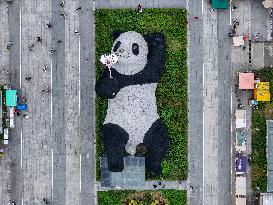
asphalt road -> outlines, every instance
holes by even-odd
[[[29,119],[17,118],[16,127],[11,134],[11,160],[16,164],[11,169],[11,199],[20,204],[40,204],[43,197],[46,197],[55,204],[95,204],[94,152],[93,148],[94,140],[94,96],[90,90],[94,90],[95,77],[94,56],[94,42],[92,6],[92,2],[87,0],[67,1],[62,9],[55,0],[45,0],[38,5],[35,0],[15,0],[9,8],[9,27],[10,39],[15,43],[10,51],[11,81],[15,88],[20,89],[19,96],[27,96],[29,107]],[[189,101],[189,166],[188,193],[189,203],[194,205],[209,204],[231,204],[231,128],[230,124],[232,71],[230,55],[232,41],[227,37],[230,21],[230,10],[209,11],[210,6],[208,1],[140,1],[143,7],[187,7],[189,14],[189,44],[188,48],[189,62],[188,83]],[[96,2],[97,8],[134,8],[136,5],[130,1],[116,1],[102,0]],[[53,92],[44,94],[40,92],[44,85],[48,85]],[[52,55],[47,54],[53,44],[56,52]],[[28,83],[24,78],[28,75],[32,75],[32,80]],[[42,43],[35,42],[37,35],[42,37]],[[49,68],[46,73],[41,70],[46,64]],[[53,26],[49,29],[46,25],[49,21]],[[29,46],[34,43],[33,49],[29,52]],[[59,16],[63,11],[67,17]],[[80,5],[82,10],[75,11]],[[79,34],[75,34],[75,30],[79,30]],[[194,16],[200,17],[195,21]]]
[[[230,111],[231,97],[230,93],[231,89],[230,67],[231,63],[230,56],[230,45],[232,43],[228,37],[228,33],[230,21],[230,10],[225,10],[209,11],[210,5],[208,1],[190,1],[189,6],[189,106],[189,183],[190,185],[188,197],[191,204],[197,205],[206,204],[210,205],[215,204],[231,204],[231,152]],[[199,19],[195,20],[196,15]]]
[[[94,89],[94,81],[95,77],[94,60],[93,22],[92,3],[86,0],[72,1],[66,1],[63,8],[59,5],[59,1],[47,0],[38,3],[34,0],[15,0],[9,7],[9,27],[10,39],[15,43],[10,51],[11,83],[19,92],[19,97],[27,96],[29,119],[21,117],[16,117],[16,129],[12,130],[10,152],[12,162],[16,164],[11,168],[11,200],[19,204],[27,204],[32,205],[41,204],[44,197],[48,199],[50,203],[58,205],[71,204],[96,204],[95,167],[94,138],[94,93],[89,91]],[[48,86],[52,91],[48,93],[42,93],[43,86]],[[29,82],[24,79],[29,74],[32,78]],[[54,54],[49,54],[51,47],[55,50]],[[42,38],[42,42],[37,42],[38,35]],[[45,66],[49,67],[47,71],[42,71]],[[52,27],[48,28],[47,23],[51,23]],[[64,12],[65,18],[59,15]],[[75,9],[81,7],[80,11]],[[76,29],[79,33],[75,34]]]

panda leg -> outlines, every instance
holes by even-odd
[[[151,127],[145,135],[143,142],[147,147],[147,153],[145,157],[145,165],[146,169],[154,173],[155,175],[159,175],[161,172],[161,163],[167,152],[169,143],[167,135],[167,132],[161,120],[159,119],[155,121]]]
[[[103,125],[102,132],[102,138],[105,151],[106,154],[108,159],[108,169],[112,172],[121,172],[124,168],[123,158],[124,156],[125,150],[125,146],[129,138],[129,134],[122,128],[119,126],[115,124],[108,123],[108,124]]]

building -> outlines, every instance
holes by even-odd
[[[246,136],[245,132],[237,131],[236,134],[236,142],[235,147],[236,151],[240,153],[241,152],[245,152],[246,150]]]
[[[235,122],[236,126],[236,130],[238,128],[246,128],[246,110],[236,110],[235,114],[236,120]]]
[[[235,196],[236,194],[235,203],[237,205],[246,205],[246,177],[244,176],[236,176],[236,189]]]
[[[236,156],[235,161],[236,174],[242,174],[246,173],[247,157],[248,156],[242,155],[238,155],[240,156]]]
[[[262,205],[273,205],[273,193],[261,193],[260,196],[260,200],[259,204]]]
[[[239,76],[239,89],[244,89],[249,90],[254,89],[254,73],[241,73],[240,71]]]
[[[6,106],[9,107],[15,107],[17,104],[17,91],[15,90],[6,90]]]

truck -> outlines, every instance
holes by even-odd
[[[214,9],[228,9],[229,7],[229,1],[227,0],[211,0],[213,10]]]

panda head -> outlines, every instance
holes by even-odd
[[[120,73],[126,75],[132,75],[137,73],[143,70],[147,62],[148,48],[148,47],[147,43],[142,35],[138,33],[133,31],[129,31],[129,32],[122,33],[115,41],[112,48],[111,53],[117,55],[118,59],[117,63],[113,65],[113,68]]]

